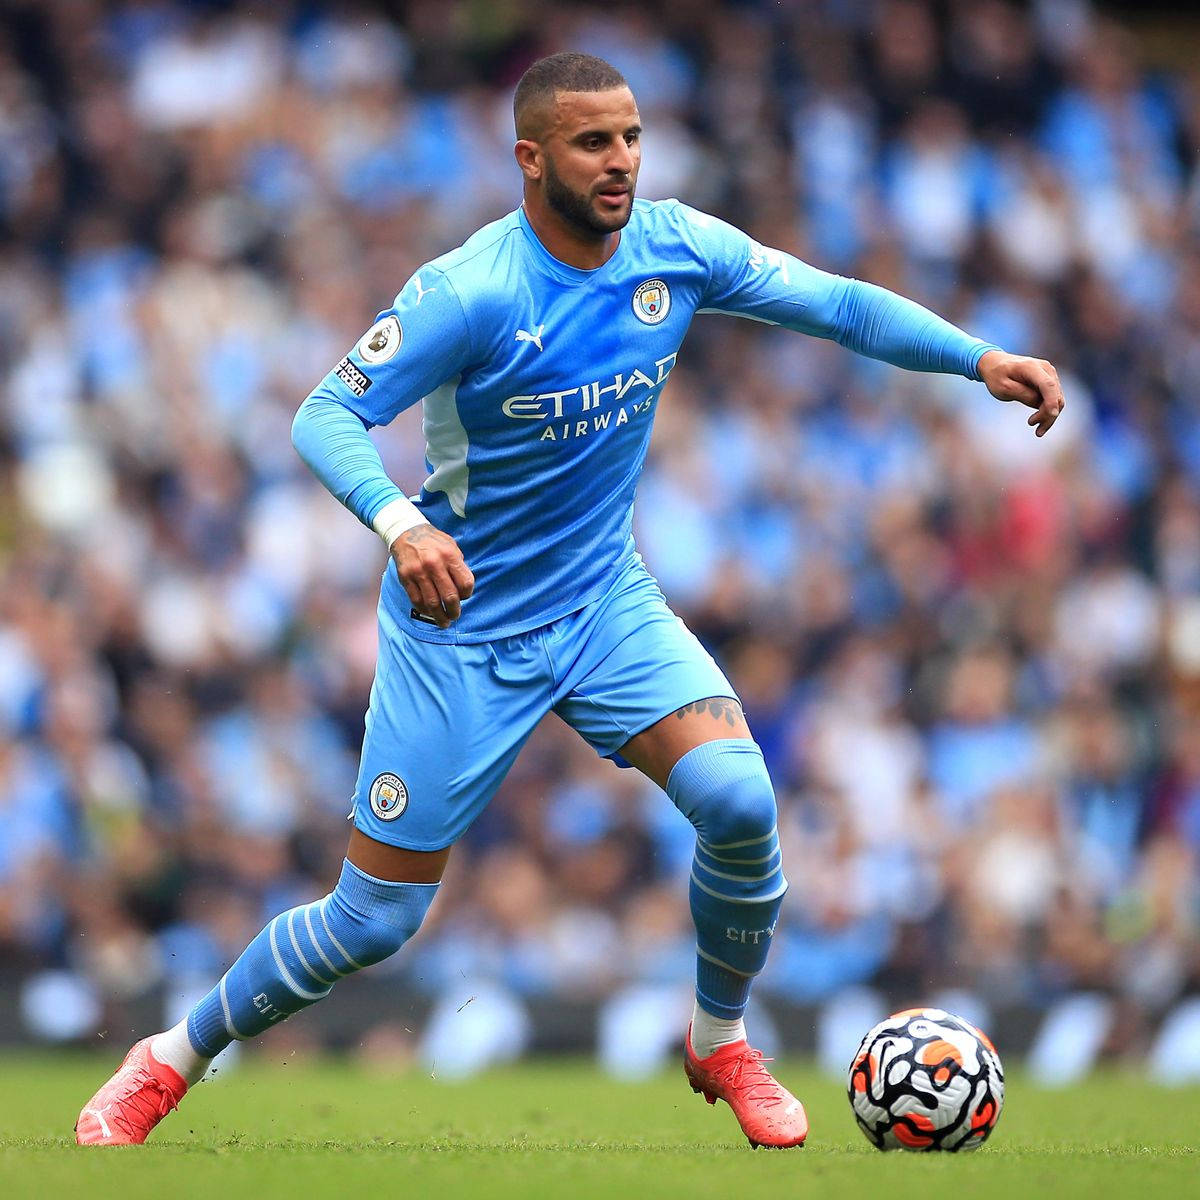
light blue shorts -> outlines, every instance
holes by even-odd
[[[721,669],[668,606],[655,580],[637,558],[601,599],[546,626],[489,643],[459,644],[422,641],[403,630],[381,607],[379,653],[352,813],[356,827],[373,839],[403,848],[428,851],[444,848],[458,840],[487,805],[538,722],[552,710],[578,732],[603,756],[613,756],[635,735],[685,705],[707,697],[736,695]]]

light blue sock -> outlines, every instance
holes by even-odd
[[[787,887],[777,833],[775,796],[759,747],[748,739],[723,739],[698,746],[678,760],[668,779],[667,794],[698,831],[690,885],[690,905],[697,932],[697,1002],[707,1013],[734,1020],[744,1015],[754,977],[762,970],[771,944],[781,903]]]
[[[277,916],[254,939],[213,990],[197,1004],[188,1017],[187,1034],[196,1053],[211,1059],[234,1040],[250,1039],[286,1017],[322,999],[339,978],[384,959],[400,948],[418,929],[440,885],[397,883],[375,879],[345,860],[338,883],[330,895]]]

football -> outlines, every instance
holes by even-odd
[[[876,1025],[864,1037],[849,1068],[848,1095],[858,1125],[875,1148],[954,1152],[976,1149],[986,1141],[998,1121],[1004,1098],[1004,1076],[1000,1059],[988,1036],[962,1018],[936,1008],[902,1010]]]

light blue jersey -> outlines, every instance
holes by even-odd
[[[978,361],[990,347],[922,308],[878,287],[822,272],[784,253],[763,247],[742,231],[678,202],[637,200],[614,255],[597,270],[579,270],[550,256],[520,210],[482,229],[462,246],[420,268],[374,325],[304,403],[294,428],[297,447],[324,482],[366,523],[400,491],[387,480],[362,428],[329,425],[348,409],[366,425],[381,425],[423,400],[428,473],[416,503],[431,523],[455,539],[477,583],[457,622],[444,631],[411,614],[411,604],[391,564],[385,576],[382,603],[399,626],[427,641],[470,643],[498,639],[546,625],[599,599],[633,560],[632,507],[656,409],[693,316],[698,311],[728,312],[837,341],[852,349],[913,369],[977,376]]]

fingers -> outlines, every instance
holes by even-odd
[[[413,577],[406,589],[411,600],[415,591],[417,599],[413,601],[415,607],[423,614],[434,619],[440,628],[448,627],[449,620],[443,609],[440,595],[435,582],[426,572]]]
[[[1057,418],[1057,412],[1048,412],[1044,404],[1028,418],[1027,424],[1035,429],[1036,436],[1041,437],[1047,432]]]
[[[1043,391],[1045,417],[1036,430],[1036,435],[1041,438],[1055,422],[1065,406],[1065,399],[1057,373],[1051,364],[1045,363],[1047,379],[1046,386]]]
[[[461,604],[457,586],[452,581],[449,573],[444,565],[438,564],[430,570],[430,582],[436,595],[436,605],[446,617],[446,625],[455,620],[461,615]],[[439,613],[435,611],[430,614],[437,617]]]
[[[1041,392],[1034,386],[1014,379],[1009,380],[1004,389],[1004,399],[1016,401],[1029,407],[1039,407],[1042,401]]]
[[[413,607],[423,611],[423,602],[420,588],[415,581],[409,580],[405,580],[403,576],[400,576],[401,583]]]
[[[472,595],[474,587],[474,576],[460,556],[459,558],[448,563],[448,570],[457,590],[457,596],[464,601]]]
[[[412,577],[406,584],[406,591],[418,611],[434,620],[439,628],[446,628],[461,615],[461,601],[456,587],[445,569],[437,566],[432,566]]]
[[[453,539],[426,524],[398,538],[391,548],[400,581],[411,603],[417,611],[433,620],[439,628],[446,628],[461,616],[461,601],[469,597],[473,591],[474,579]]]
[[[1055,417],[1060,413],[1065,405],[1065,399],[1057,372],[1050,362],[1041,361],[1040,364],[1044,371],[1045,386],[1043,388],[1043,397],[1055,406]]]
[[[1035,427],[1036,437],[1042,437],[1052,427],[1063,409],[1065,402],[1057,372],[1052,365],[1044,360],[1030,360],[1032,380],[1038,388],[1040,399],[1037,410],[1029,419],[1029,424]]]
[[[1023,358],[1012,360],[1006,364],[1008,371],[1006,376],[993,391],[1000,399],[1014,400],[1036,410],[1028,419],[1027,424],[1035,429],[1036,436],[1041,437],[1054,425],[1066,402],[1057,373],[1053,365],[1044,360]]]

